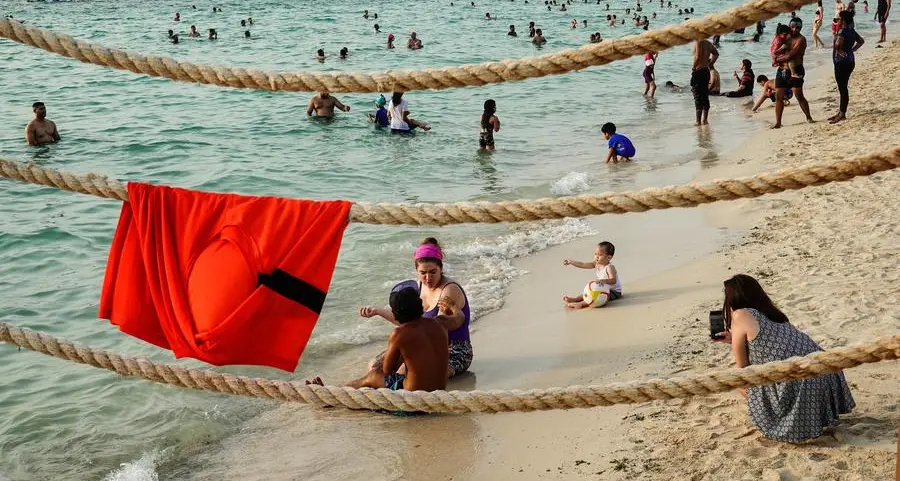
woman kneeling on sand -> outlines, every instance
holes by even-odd
[[[414,263],[418,276],[418,281],[406,281],[418,289],[425,313],[422,317],[435,319],[448,330],[449,346],[449,364],[446,376],[451,378],[468,370],[473,359],[473,351],[470,339],[469,327],[470,319],[470,308],[467,297],[459,284],[455,281],[443,275],[443,254],[437,240],[433,238],[426,238],[416,250],[414,256]],[[366,306],[359,309],[360,316],[369,318],[377,315],[396,325],[391,309]],[[370,365],[370,369],[381,370],[385,353],[381,352]],[[399,372],[403,374],[402,366]]]
[[[747,400],[751,420],[766,437],[785,442],[796,443],[821,436],[824,429],[837,424],[839,414],[847,414],[856,406],[842,372],[811,378],[748,388],[744,394]],[[737,367],[773,362],[822,350],[810,337],[792,325],[785,314],[776,308],[755,278],[741,274],[724,281],[724,307],[726,332],[720,341],[730,343]]]

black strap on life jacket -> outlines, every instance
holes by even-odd
[[[285,271],[276,268],[271,274],[259,273],[257,286],[265,286],[280,295],[288,299],[303,305],[317,314],[320,314],[327,294],[303,280],[293,276]]]

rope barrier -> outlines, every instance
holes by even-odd
[[[163,384],[227,394],[353,409],[377,409],[450,413],[483,412],[488,413],[583,408],[702,396],[755,386],[811,377],[831,373],[861,365],[900,358],[900,333],[870,342],[813,353],[807,356],[743,368],[716,369],[683,377],[618,383],[602,386],[575,386],[524,391],[393,391],[386,389],[355,389],[346,387],[306,385],[299,382],[253,378],[153,362],[144,358],[125,356],[104,350],[92,348],[6,323],[0,323],[0,341],[62,359],[109,370],[124,376],[136,377]]]
[[[681,207],[692,207],[724,200],[753,197],[848,180],[900,167],[900,146],[893,149],[852,159],[781,170],[774,173],[762,173],[755,176],[624,192],[581,196],[498,202],[421,204],[377,204],[354,202],[350,212],[350,221],[364,224],[415,225],[445,225],[467,223],[485,223],[516,222],[607,214],[615,214]],[[24,164],[0,159],[0,176],[25,182],[59,188],[68,191],[127,201],[127,192],[123,183],[99,174],[78,175],[49,169],[32,163]]]
[[[797,9],[816,0],[756,0],[723,12],[640,34],[540,56],[415,71],[393,71],[374,73],[320,72],[271,72],[224,66],[199,65],[166,57],[143,55],[139,53],[109,48],[6,19],[0,20],[0,35],[10,40],[89,63],[173,80],[239,88],[248,88],[274,91],[385,92],[394,90],[405,91],[476,86],[562,74],[645,54],[649,51],[659,51],[731,32]]]

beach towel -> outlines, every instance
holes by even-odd
[[[348,223],[349,201],[320,202],[209,193],[132,182],[128,183],[129,201],[124,203],[110,251],[100,300],[99,317],[109,320],[123,332],[173,352],[177,358],[191,357],[216,365],[263,365],[293,372],[313,330],[327,294],[344,230]]]

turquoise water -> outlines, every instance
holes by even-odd
[[[342,198],[374,202],[496,200],[633,189],[685,182],[756,127],[736,100],[714,99],[711,130],[695,130],[691,97],[659,91],[655,101],[643,99],[640,58],[568,75],[485,87],[406,94],[414,117],[430,122],[433,132],[394,138],[372,128],[364,119],[375,95],[345,94],[337,96],[354,110],[326,124],[306,119],[307,94],[259,92],[171,82],[88,65],[0,39],[0,157],[75,172],[99,172],[115,177],[207,190],[324,199]],[[432,67],[526,56],[582,45],[595,30],[609,38],[640,32],[636,27],[605,27],[603,6],[575,3],[568,12],[547,12],[542,2],[478,1],[475,9],[462,2],[319,2],[221,2],[222,13],[212,14],[211,4],[150,1],[138,2],[3,3],[0,10],[28,23],[110,46],[197,62],[282,70],[368,71]],[[0,348],[0,479],[184,479],[199,471],[214,446],[233,444],[246,422],[270,415],[271,403],[201,393],[118,378],[108,373],[9,348]],[[94,346],[170,362],[171,355],[122,334],[95,316],[107,252],[120,208],[120,203],[2,180],[0,184],[0,312],[3,320]],[[573,221],[505,226],[462,226],[440,229],[352,225],[346,233],[327,306],[296,374],[243,366],[224,371],[289,379],[350,362],[360,352],[375,352],[389,331],[386,323],[356,317],[358,305],[384,302],[385,286],[412,275],[410,255],[423,236],[437,235],[449,250],[448,270],[465,284],[477,315],[499,308],[509,280],[521,275],[511,260],[593,232],[585,221]],[[23,131],[34,100],[44,101],[64,140],[55,146],[31,147],[24,144]],[[638,145],[638,159],[633,164],[604,165],[600,125],[611,120]],[[496,136],[498,151],[488,154],[477,152],[478,121],[483,101],[495,98],[503,128]],[[720,47],[723,88],[731,88],[730,71],[745,57],[766,66],[766,46],[726,42]],[[689,83],[690,47],[662,52],[657,69],[659,82]],[[384,49],[384,36],[393,31],[400,48],[414,29],[426,45],[422,51]],[[527,21],[534,20],[550,41],[540,52],[527,42]],[[219,29],[217,42],[188,39],[189,25]],[[659,12],[653,27],[682,20],[673,11],[645,4],[643,13]],[[737,3],[694,4],[696,17]],[[252,40],[245,40],[239,20],[253,16]],[[180,45],[166,43],[166,29],[182,31]],[[321,65],[312,58],[317,47],[334,56]],[[588,19],[589,28],[569,29],[570,19]],[[615,1],[610,6],[622,19],[627,2]],[[504,35],[511,22],[521,32],[518,40]],[[350,48],[351,58],[339,61],[335,54],[343,46]],[[379,20],[361,18],[363,8],[379,13]],[[176,10],[183,16],[179,25],[171,21]],[[482,20],[488,10],[500,20]],[[383,29],[377,36],[371,27],[376,21]]]

